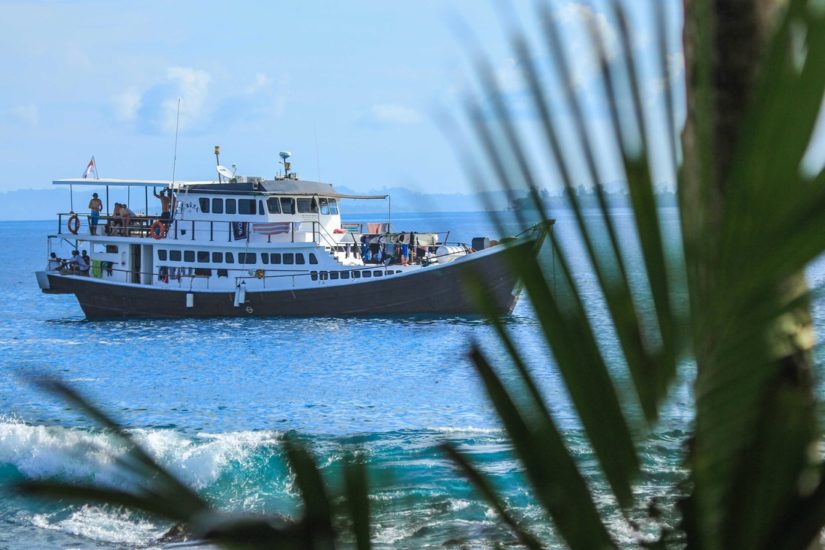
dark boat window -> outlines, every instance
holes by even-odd
[[[167,251],[165,250],[159,249],[158,252],[158,259],[161,261],[165,261],[167,258]]]
[[[285,214],[295,214],[295,204],[293,198],[281,198],[280,200],[282,212]]]
[[[234,263],[234,256],[232,252],[226,252],[225,255],[225,262],[228,263]]]
[[[256,214],[256,201],[253,199],[238,199],[238,214]]]
[[[339,279],[339,272],[335,271],[331,272],[330,273],[330,279],[335,280]]]
[[[361,272],[359,271],[354,271],[352,274],[352,278],[355,279],[361,278]]]
[[[298,198],[297,203],[298,213],[318,213],[318,208],[316,200],[313,198]]]
[[[277,265],[281,264],[281,254],[279,253],[271,253],[270,256],[270,260],[273,265]]]
[[[267,206],[269,213],[273,214],[277,214],[281,213],[279,198],[275,197],[271,197],[267,199]]]
[[[294,254],[292,253],[284,253],[283,256],[283,263],[286,265],[290,265],[294,264]]]
[[[310,273],[311,279],[311,280],[316,281],[318,278],[318,273],[317,271],[313,271]]]
[[[370,271],[363,271],[362,275],[364,279],[365,278],[370,278],[372,275]]]
[[[329,210],[331,215],[338,215],[339,213],[336,201],[335,199],[330,198],[329,201]]]
[[[226,199],[225,205],[226,207],[225,212],[226,210],[226,214],[235,214],[236,212],[236,199],[232,198],[228,198],[230,199]]]
[[[209,257],[210,255],[208,251],[198,251],[197,254],[197,261],[200,263],[208,263],[209,261]]]
[[[269,255],[266,253],[262,253],[261,256],[261,260],[263,264],[268,264],[269,262]]]
[[[181,261],[181,251],[179,250],[170,250],[169,253],[169,257],[171,261]]]
[[[264,201],[260,200],[258,202],[258,214],[263,215],[267,212],[266,211],[264,208],[263,202]]]
[[[238,253],[239,264],[252,264],[256,263],[256,253]]]
[[[346,271],[342,272],[341,273],[341,279],[349,279],[350,277],[350,273]]]
[[[219,198],[213,198],[211,203],[212,213],[220,214],[223,213],[223,199]]]
[[[217,272],[217,276],[220,277],[228,277],[228,270],[226,269],[218,269]]]
[[[328,278],[328,273],[325,271],[321,271],[320,274],[320,279],[323,280],[327,280]]]
[[[106,245],[106,253],[116,253],[118,252],[118,248],[117,245]]]
[[[221,252],[212,252],[212,263],[223,263],[223,253]]]
[[[318,264],[318,262],[317,258],[314,253],[309,253],[309,263],[314,265]]]
[[[184,253],[184,262],[194,262],[195,260],[195,252],[192,250],[185,250]]]
[[[320,213],[323,215],[329,215],[330,211],[329,209],[328,200],[325,198],[321,198],[319,199],[320,205]]]
[[[212,269],[206,268],[195,268],[194,273],[197,276],[206,276],[211,277],[212,273]]]
[[[200,198],[199,201],[200,209],[202,213],[209,213],[210,211],[210,202],[208,198]]]
[[[373,271],[374,277],[379,277],[383,276],[383,272],[378,270]]]
[[[303,254],[301,253],[296,253],[295,256],[295,263],[299,265],[304,265],[305,263],[305,259]]]

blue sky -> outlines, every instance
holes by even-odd
[[[177,170],[178,179],[210,179],[214,177],[213,145],[221,144],[223,164],[239,164],[239,173],[271,177],[277,169],[278,151],[291,150],[295,168],[303,178],[328,181],[362,191],[398,185],[426,192],[467,192],[471,189],[434,117],[440,108],[458,115],[468,82],[466,47],[458,41],[448,22],[452,17],[464,20],[485,47],[507,96],[517,108],[522,87],[513,55],[506,47],[495,3],[479,0],[242,2],[120,2],[80,0],[57,2],[4,2],[1,41],[5,79],[0,89],[0,161],[7,170],[0,191],[49,187],[52,179],[80,176],[90,156],[95,155],[101,177],[166,179],[171,178],[176,98],[183,98]],[[571,49],[579,51],[576,27],[584,19],[596,20],[609,38],[612,25],[598,2],[551,1]],[[669,0],[674,43],[670,49],[674,82],[680,82],[677,1]],[[634,18],[634,46],[643,52],[653,41],[648,20]],[[595,74],[585,61],[576,63],[579,92],[588,94]],[[656,74],[645,75],[644,89],[651,103],[657,102]],[[532,2],[515,2],[514,10],[531,26]],[[596,133],[604,130],[604,114],[593,108],[587,116]],[[527,129],[535,122],[527,112],[518,123]],[[605,180],[617,177],[606,161]],[[549,175],[545,183],[552,188],[558,183]]]

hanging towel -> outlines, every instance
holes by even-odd
[[[96,278],[100,278],[102,274],[102,261],[100,260],[92,260],[92,276]]]

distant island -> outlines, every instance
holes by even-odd
[[[402,187],[385,187],[378,189],[356,190],[343,186],[337,186],[338,192],[360,194],[390,194],[392,212],[448,212],[503,211],[532,208],[528,193],[522,192],[512,199],[505,191],[470,193],[426,193]],[[54,220],[58,212],[69,211],[69,191],[66,187],[49,189],[29,189],[10,191],[0,193],[0,220],[10,221],[31,220]],[[386,201],[347,200],[346,213],[351,214],[386,213],[388,206]],[[127,198],[125,190],[111,188],[109,201],[128,202],[135,212],[144,211],[145,199],[143,193]],[[622,185],[614,183],[606,186],[608,202],[611,207],[626,207],[630,205],[626,191]],[[96,191],[103,196],[103,190],[87,187],[74,189],[74,206],[76,211],[85,211],[91,193]],[[566,199],[559,193],[554,193],[545,189],[540,193],[548,208],[567,208]],[[597,207],[597,201],[592,189],[578,188],[576,194],[584,208]],[[657,194],[660,206],[674,206],[676,202],[675,192],[661,189]],[[149,191],[148,199],[149,211],[153,213],[158,210],[159,204]]]

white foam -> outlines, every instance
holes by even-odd
[[[87,505],[73,512],[67,517],[61,519],[61,514],[39,514],[32,517],[31,522],[35,527],[68,533],[100,542],[119,545],[138,546],[144,547],[158,541],[168,530],[169,526],[160,526],[139,518],[133,514],[108,508]]]
[[[12,464],[26,476],[38,479],[56,477],[73,480],[84,480],[112,486],[120,486],[124,481],[114,468],[115,459],[125,451],[124,446],[108,434],[58,427],[36,426],[6,419],[0,422],[0,464]],[[216,481],[231,462],[242,462],[259,447],[277,443],[278,434],[271,432],[240,432],[224,434],[199,434],[192,439],[172,430],[136,430],[131,433],[140,445],[161,464],[177,474],[184,482],[197,489],[201,489]]]

